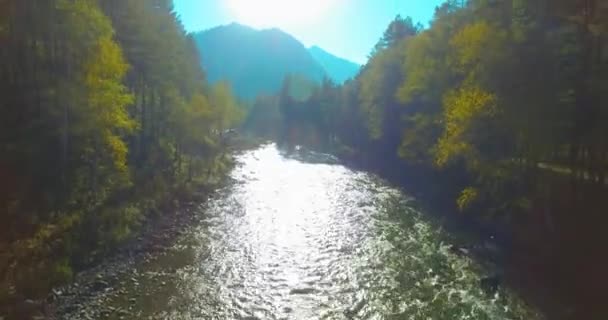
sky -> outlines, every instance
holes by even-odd
[[[427,25],[432,18],[435,8],[446,0],[174,0],[174,7],[188,32],[207,30],[219,25],[224,25],[236,22],[259,29],[270,28],[278,28],[292,35],[307,46],[316,45],[337,56],[362,64],[366,62],[367,56],[390,22],[398,13],[404,17],[411,16],[414,21]]]

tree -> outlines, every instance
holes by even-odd
[[[411,17],[403,18],[398,14],[393,21],[389,25],[385,31],[383,35],[375,46],[371,54],[370,53],[370,58],[374,57],[378,53],[383,50],[394,46],[401,41],[414,36],[423,28],[419,23],[415,25]]]
[[[0,228],[0,248],[6,249],[0,264],[0,285],[15,285],[18,291],[32,297],[43,294],[46,289],[71,277],[71,267],[82,267],[131,236],[141,223],[162,207],[168,208],[177,197],[191,196],[196,188],[209,182],[210,173],[221,173],[220,157],[226,146],[222,144],[221,130],[235,126],[240,120],[242,111],[226,84],[211,88],[206,82],[195,45],[176,17],[170,0],[52,0],[26,1],[0,0],[0,56],[4,63],[0,67],[0,111],[0,211],[4,222]]]

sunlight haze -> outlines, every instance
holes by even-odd
[[[286,0],[174,0],[175,9],[187,30],[191,32],[203,31],[217,26],[236,22],[256,28],[278,28],[292,35],[307,46],[316,45],[340,57],[362,64],[366,62],[369,53],[390,22],[398,13],[404,17],[411,16],[414,21],[428,25],[437,6],[444,2],[443,0]]]
[[[239,22],[253,27],[260,28],[280,26],[287,27],[297,27],[300,25],[309,25],[322,18],[326,15],[339,0],[261,0],[257,1],[245,0],[226,0],[226,4]]]

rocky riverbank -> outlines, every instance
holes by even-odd
[[[205,203],[210,194],[221,186],[226,181],[218,182],[201,187],[194,195],[189,196],[187,201],[175,201],[170,214],[163,214],[146,222],[135,237],[119,247],[114,254],[100,261],[93,267],[77,273],[70,284],[53,289],[45,299],[34,300],[15,294],[8,303],[7,309],[0,316],[0,320],[17,319],[21,320],[64,319],[68,318],[83,319],[95,319],[112,314],[119,318],[129,318],[129,309],[117,309],[81,308],[87,305],[98,305],[105,299],[120,292],[114,289],[120,275],[129,271],[133,265],[150,260],[163,251],[174,242],[195,219],[198,211],[196,209],[201,203]],[[79,314],[73,314],[77,309]]]
[[[16,293],[13,287],[0,288],[3,292],[4,297],[0,304],[0,320],[23,319],[65,319],[68,314],[72,314],[75,319],[96,319],[103,315],[115,314],[124,316],[128,318],[128,310],[87,310],[81,315],[73,315],[75,310],[81,310],[83,305],[96,305],[93,301],[106,299],[114,294],[119,294],[114,288],[119,276],[130,270],[135,264],[147,261],[165,251],[167,247],[173,243],[197,217],[199,210],[195,210],[201,205],[205,204],[209,196],[215,191],[230,181],[226,174],[233,168],[233,156],[244,150],[256,147],[260,142],[252,139],[234,138],[227,149],[224,164],[213,176],[210,180],[198,185],[195,192],[188,191],[181,195],[176,194],[172,204],[162,210],[162,214],[152,214],[128,241],[120,244],[111,254],[91,262],[91,266],[80,270],[74,276],[69,284],[64,286],[55,288],[43,299],[36,299]]]
[[[140,236],[124,247],[113,257],[93,268],[80,273],[72,284],[55,290],[49,295],[48,299],[52,306],[52,316],[58,319],[64,319],[68,316],[78,316],[82,319],[95,319],[112,314],[125,318],[129,315],[129,309],[100,309],[96,308],[82,309],[83,305],[99,305],[102,300],[107,299],[112,295],[122,293],[115,289],[119,276],[129,271],[134,264],[149,260],[166,249],[193,221],[195,217],[195,202],[191,202],[180,208],[176,209],[174,215],[164,215],[162,219],[152,225]],[[71,314],[76,310],[80,310],[78,315]]]

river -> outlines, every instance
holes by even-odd
[[[449,246],[451,236],[419,211],[416,200],[372,174],[352,170],[335,162],[331,156],[301,151],[286,155],[271,144],[236,155],[237,164],[231,174],[231,183],[214,193],[208,202],[200,205],[198,220],[170,249],[154,258],[140,263],[122,274],[118,285],[96,306],[118,311],[104,314],[106,319],[534,319],[538,317],[518,296],[503,287],[493,294],[481,288],[480,279],[489,272],[466,257],[450,253]]]

